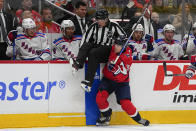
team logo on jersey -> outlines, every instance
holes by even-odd
[[[119,66],[118,64],[118,68],[114,73],[114,75],[117,75],[121,73],[124,75],[127,75],[127,69],[125,67],[124,63],[122,61]]]

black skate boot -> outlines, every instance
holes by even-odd
[[[84,80],[82,81],[81,82],[81,86],[83,90],[87,92],[91,92],[92,85],[90,81]]]
[[[143,125],[144,126],[149,126],[150,123],[151,122],[145,119],[142,119],[138,121],[138,123]]]
[[[109,110],[105,112],[101,112],[101,116],[97,119],[96,126],[108,126],[111,119],[112,111],[111,107]]]

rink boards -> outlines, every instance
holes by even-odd
[[[95,100],[97,89],[97,87],[102,76],[101,70],[103,65],[98,69],[95,78],[92,91],[91,93],[85,93],[80,87],[80,81],[84,79],[84,73],[87,67],[81,70],[74,75],[72,75],[70,64],[66,61],[56,62],[51,62],[47,61],[43,62],[3,61],[0,64],[0,128],[25,127],[59,126],[75,126],[94,125],[99,113]],[[182,76],[169,77],[165,77],[163,69],[162,62],[149,61],[145,62],[137,61],[132,64],[130,75],[130,82],[132,101],[138,110],[144,118],[149,119],[153,123],[160,124],[165,123],[169,124],[178,123],[196,123],[195,116],[196,118],[196,76],[189,80]],[[113,110],[111,124],[117,125],[126,124],[137,124],[132,121],[128,115],[122,111],[120,106],[116,102],[114,94],[109,97],[110,106]],[[190,61],[176,61],[174,62],[168,62],[167,65],[168,73],[172,73],[179,74],[184,73]]]

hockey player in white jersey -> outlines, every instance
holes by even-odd
[[[54,61],[55,60],[70,60],[70,58],[76,59],[79,49],[79,45],[81,40],[81,36],[74,36],[75,27],[73,22],[70,20],[63,20],[61,24],[61,31],[63,35],[63,36],[54,41],[52,45],[53,49],[52,56]]]
[[[14,43],[10,46],[8,46],[6,53],[7,56],[12,57],[13,57],[15,54],[17,58],[21,60],[49,60],[51,59],[50,50],[48,42],[48,40],[45,34],[36,32],[36,25],[34,21],[30,18],[27,18],[22,21],[22,26],[24,33],[25,34],[21,34],[17,35],[17,36]]]
[[[166,24],[163,29],[163,32],[164,38],[156,40],[156,43],[154,45],[154,51],[152,52],[152,56],[156,58],[158,60],[183,60],[188,58],[184,58],[184,54],[183,49],[179,41],[173,39],[175,31],[175,27],[174,26],[170,24]]]
[[[129,46],[132,50],[133,61],[134,60],[150,60],[151,58],[150,54],[147,53],[150,52],[153,50],[153,44],[152,46],[153,41],[153,37],[149,35],[146,35],[144,40],[143,38],[144,34],[144,29],[142,25],[140,24],[138,24],[134,31],[133,35],[129,41],[128,46],[129,44]],[[133,29],[135,25],[136,27],[136,23],[133,27]]]
[[[185,51],[187,56],[188,55],[190,59],[192,55],[196,54],[196,22],[195,22],[192,27],[192,34],[187,35],[189,34],[187,34],[185,35],[183,40],[182,43],[183,48]]]

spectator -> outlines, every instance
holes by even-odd
[[[7,36],[8,32],[9,32],[14,29],[15,25],[13,25],[13,18],[11,14],[7,12],[6,12],[3,10],[4,0],[0,0],[0,12],[1,10],[0,15],[0,60],[9,60],[10,58],[6,56],[7,43],[8,39],[7,41]]]
[[[22,20],[27,18],[30,18],[33,19],[33,15],[32,15],[32,12],[28,10],[23,11],[23,13],[22,13]],[[22,24],[21,22],[20,24]],[[21,21],[22,22],[22,21]]]
[[[76,1],[72,0],[69,0],[71,1],[66,0],[62,0],[64,1],[62,5],[61,3],[59,6],[67,11],[63,11],[63,14],[57,14],[59,18],[58,19],[57,21],[60,25],[62,21],[68,19],[69,19],[74,16],[74,3],[72,3]]]
[[[67,2],[65,3],[64,1],[64,4],[61,4],[61,7],[71,12],[74,12],[74,8],[73,4],[71,0],[69,1],[65,0],[63,0]]]
[[[154,2],[155,6],[162,7],[163,5],[163,0],[154,0]]]
[[[75,59],[77,56],[79,49],[79,44],[81,40],[81,37],[77,37],[73,35],[74,33],[75,27],[72,21],[70,20],[64,20],[61,25],[61,31],[63,35],[64,36],[59,38],[53,42],[53,60],[70,60],[70,58],[71,58]]]
[[[42,20],[40,28],[38,30],[42,32],[43,33],[60,33],[60,26],[56,23],[53,21],[53,17],[51,9],[48,7],[44,7],[42,10],[41,15],[42,13]]]
[[[162,29],[163,29],[163,24],[160,22],[159,15],[157,12],[152,12],[151,18],[153,21],[155,25],[157,30]]]
[[[34,19],[32,12],[28,10],[24,10],[26,11],[23,11],[22,16],[22,20],[28,18],[30,18],[34,20],[36,24],[38,30],[39,27],[40,29],[41,23],[41,21],[36,21],[38,20]],[[19,23],[20,26],[22,23]],[[22,21],[21,20],[21,22],[22,22]]]
[[[49,46],[47,42],[48,42],[46,35],[41,33],[37,33],[36,30],[36,25],[34,21],[30,18],[29,18],[22,20],[22,25],[24,34],[21,34],[17,35],[17,37],[15,41],[15,44],[8,46],[6,53],[7,56],[11,57],[15,57],[15,56],[21,60],[50,60],[51,58],[50,54],[50,50]]]
[[[129,40],[129,44],[128,44],[129,46],[132,50],[132,55],[134,60],[150,60],[150,54],[147,54],[148,51],[152,51],[153,49],[152,44],[153,40],[149,37],[147,40],[143,39],[142,40],[144,33],[144,29],[142,25],[140,24],[138,24],[131,38],[131,40]],[[133,25],[136,26],[136,25],[137,24]]]
[[[150,13],[152,13],[152,6],[151,3],[148,7],[148,11],[146,11],[140,22],[140,24],[142,24],[144,28],[144,37],[147,33],[148,34],[152,35],[154,39],[157,39],[158,37],[157,33],[157,29],[155,25],[152,21],[150,17]],[[128,34],[128,36],[131,34],[133,25],[137,22],[139,18],[137,17],[133,17],[126,27],[125,29],[127,34]],[[146,10],[147,5],[148,4],[145,4],[142,12],[144,12],[145,8]]]
[[[41,20],[41,15],[39,13],[32,9],[32,0],[22,0],[21,4],[22,8],[16,11],[16,16],[20,24],[21,22],[22,24],[22,19],[23,21],[22,17],[22,13],[27,10],[31,11],[33,18],[33,20],[37,23],[39,23]]]
[[[88,28],[89,23],[88,23],[89,21],[87,17],[86,18],[87,11],[87,7],[86,3],[82,1],[78,1],[75,6],[75,14],[77,14],[70,19],[71,20],[72,20],[74,24],[76,29],[74,33],[74,35],[83,35]]]
[[[149,0],[132,0],[132,2],[131,0],[123,10],[122,13],[122,19],[130,19],[131,20],[135,13],[136,11],[137,13],[138,9],[142,9],[144,4],[149,2]]]
[[[152,52],[152,56],[157,59],[160,60],[172,60],[187,59],[185,58],[184,57],[184,53],[179,41],[173,39],[175,30],[175,27],[173,25],[169,24],[168,24],[164,26],[163,31],[164,38],[162,39],[157,40],[155,44],[154,45],[154,51]]]
[[[174,17],[173,24],[176,29],[177,34],[178,33],[181,33],[182,28],[184,27],[186,32],[189,28],[189,26],[193,20],[193,19],[190,13],[190,5],[187,3],[185,3],[185,18],[182,18],[183,17],[182,12],[182,4],[180,5],[178,14]],[[183,26],[182,23],[183,25],[183,20],[181,19],[184,19],[185,22]]]

